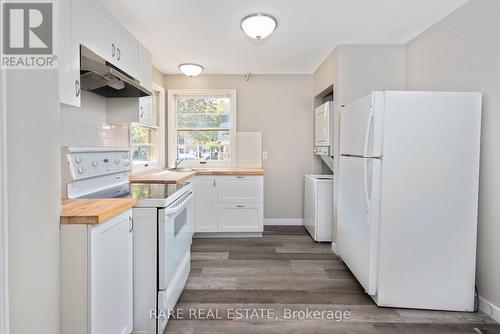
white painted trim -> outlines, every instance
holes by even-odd
[[[7,128],[6,124],[7,120],[6,110],[6,83],[5,70],[0,70],[0,116],[1,120],[0,137],[0,219],[0,334],[8,334],[9,332],[8,274],[8,244],[7,233],[8,229],[7,222],[7,177],[6,172],[7,168],[6,149],[6,132]],[[0,1],[0,17],[3,17],[3,1]],[[0,43],[0,54],[3,54],[3,43]],[[0,29],[0,36],[3,36],[3,25]]]
[[[175,117],[175,97],[179,95],[188,96],[224,96],[229,95],[231,99],[230,114],[231,125],[230,126],[230,156],[231,158],[229,162],[213,161],[207,161],[207,165],[200,165],[198,161],[184,161],[181,167],[195,167],[199,168],[222,167],[232,167],[236,166],[236,159],[237,153],[236,149],[237,145],[237,90],[233,89],[169,89],[167,94],[168,96],[167,105],[168,129],[167,133],[168,137],[167,152],[167,165],[170,167],[174,167],[173,165],[176,158],[176,130],[175,126],[176,122]]]
[[[335,255],[339,255],[338,252],[337,244],[334,242],[332,242],[332,250]]]
[[[479,295],[479,310],[481,311],[490,317],[498,323],[500,323],[500,308],[483,297]]]
[[[304,220],[301,218],[265,218],[264,221],[264,225],[273,226],[277,226],[296,225],[294,226],[304,225]]]
[[[165,89],[159,84],[154,81],[152,87],[154,91],[158,91],[160,93],[159,100],[160,105],[159,108],[158,123],[159,121],[159,162],[160,168],[165,167],[165,163],[166,159],[165,155],[166,149],[165,150],[166,140],[166,131],[165,127],[166,115],[166,107],[165,102],[166,98]]]
[[[166,115],[165,104],[165,90],[160,84],[153,82],[152,85],[153,91],[153,95],[155,91],[159,92],[159,99],[158,122],[158,126],[149,126],[141,125],[148,128],[158,129],[158,146],[157,144],[158,152],[158,157],[157,161],[149,162],[136,162],[132,164],[132,169],[131,173],[135,174],[158,169],[163,169],[165,165],[165,145],[166,141],[165,134],[165,119]],[[133,149],[131,132],[129,126],[129,145],[131,149]]]
[[[0,156],[0,242],[0,334],[9,334],[9,304],[8,281],[8,253],[7,198],[7,152],[6,148],[7,140],[6,132],[7,128],[6,99],[6,83],[5,70],[1,69],[0,72]],[[3,1],[0,1],[0,17],[3,17]],[[3,43],[0,43],[0,54],[3,55]],[[3,25],[0,25],[0,36],[3,36]]]

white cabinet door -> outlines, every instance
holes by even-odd
[[[131,333],[132,329],[133,309],[132,301],[133,297],[133,240],[132,236],[133,224],[131,220],[133,210],[129,211],[114,218],[110,221],[90,229],[90,325],[92,334]]]
[[[220,176],[218,181],[219,181],[218,195],[219,203],[259,203],[263,202],[263,176],[245,176],[239,175],[237,176]]]
[[[139,123],[146,125],[152,125],[150,126],[156,125],[153,119],[153,115],[152,96],[147,96],[139,98],[139,107],[138,111]]]
[[[111,41],[116,47],[116,53],[110,62],[123,71],[135,78],[138,74],[138,44],[136,39],[123,27],[115,20],[111,18],[109,28]]]
[[[250,204],[219,204],[218,217],[219,218],[218,225],[218,232],[262,232],[263,228],[263,205],[260,203],[252,203]]]
[[[79,10],[80,14],[79,19],[79,27],[80,43],[106,60],[111,62],[116,53],[116,45],[112,44],[110,37],[111,22],[103,6],[95,0],[76,0],[79,4]]]
[[[80,43],[92,51],[128,74],[134,77],[138,75],[138,51],[137,40],[113,18],[111,14],[96,0],[79,0],[79,17]]]
[[[197,176],[193,182],[193,187],[195,195],[195,232],[217,232],[218,228],[217,223],[217,188],[216,177],[208,176]]]
[[[138,73],[137,78],[142,86],[151,91],[152,91],[152,58],[151,54],[142,44],[138,42]]]
[[[59,31],[58,60],[59,84],[60,104],[61,103],[71,106],[79,107],[81,91],[80,84],[80,56],[79,23],[79,1],[75,0],[59,1],[59,20],[61,28]]]

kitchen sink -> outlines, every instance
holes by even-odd
[[[194,171],[190,168],[167,168],[168,171],[181,172],[189,172]]]

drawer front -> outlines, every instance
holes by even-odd
[[[263,176],[220,176],[218,180],[218,197],[219,203],[263,203]]]
[[[263,204],[253,203],[242,203],[240,204],[219,204],[218,215],[218,232],[263,232]]]

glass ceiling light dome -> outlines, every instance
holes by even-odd
[[[178,69],[185,75],[191,77],[195,77],[202,73],[204,69],[201,65],[193,63],[183,63],[178,66]]]
[[[255,13],[257,14],[252,14],[245,17],[241,20],[241,28],[247,36],[258,40],[263,39],[269,36],[274,32],[278,25],[277,20],[272,16],[267,14],[259,13]]]

